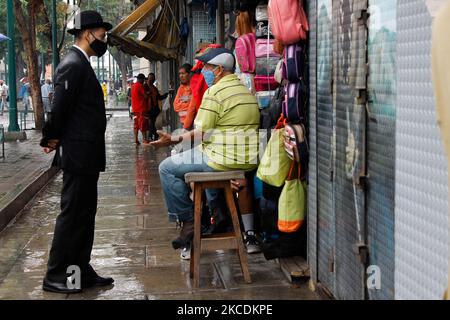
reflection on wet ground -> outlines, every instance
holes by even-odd
[[[25,209],[15,223],[0,234],[0,299],[276,299],[317,299],[316,295],[309,291],[307,287],[293,288],[285,278],[276,262],[265,260],[262,254],[249,256],[249,265],[253,283],[245,284],[236,255],[232,252],[219,252],[202,257],[200,289],[193,289],[189,275],[189,262],[180,260],[179,253],[171,248],[170,241],[178,235],[175,226],[168,222],[158,174],[158,163],[167,156],[167,151],[156,152],[144,147],[136,148],[132,142],[131,122],[127,117],[114,117],[110,120],[106,137],[108,164],[107,171],[101,175],[99,183],[99,200],[94,248],[92,254],[92,264],[99,274],[114,277],[115,283],[112,287],[87,289],[83,293],[71,296],[42,292],[41,285],[44,274],[56,216],[59,210],[59,194],[62,180],[60,175],[43,190]]]

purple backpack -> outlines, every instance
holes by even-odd
[[[287,46],[285,49],[285,61],[283,65],[283,78],[288,80],[291,83],[297,83],[306,78],[307,76],[307,67],[308,69],[306,50],[306,44],[305,40],[300,42],[292,45]]]
[[[282,109],[284,117],[291,123],[305,123],[306,119],[306,113],[308,106],[309,97],[309,93],[307,87],[303,81],[297,83],[291,83],[286,86],[286,98],[283,104]]]

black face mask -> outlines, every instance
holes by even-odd
[[[107,49],[107,43],[103,42],[104,41],[99,40],[91,33],[94,37],[95,39],[91,44],[90,42],[90,47],[95,53],[97,57],[101,57],[102,56],[106,53]]]

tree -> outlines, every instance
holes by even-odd
[[[27,76],[29,80],[32,100],[35,116],[35,128],[40,131],[43,125],[44,113],[41,92],[40,73],[38,59],[40,52],[50,52],[52,38],[50,21],[47,8],[50,4],[50,1],[38,0],[14,0],[14,8],[18,33],[23,45],[24,58],[27,68]],[[63,2],[58,2],[58,8],[57,13],[59,30],[63,30],[57,54],[62,50],[65,42],[65,31],[68,15],[67,8],[67,4]]]
[[[30,86],[31,94],[35,116],[35,126],[38,130],[42,129],[43,123],[43,104],[40,89],[40,80],[38,68],[38,56],[36,48],[36,25],[37,17],[43,5],[42,0],[30,0],[25,4],[18,0],[14,0],[14,7],[16,19],[16,23],[19,29],[24,47],[27,67],[27,74]]]

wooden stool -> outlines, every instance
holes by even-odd
[[[245,171],[227,171],[225,172],[213,172],[187,173],[185,176],[185,183],[194,183],[194,202],[195,206],[194,217],[194,237],[191,246],[190,277],[194,279],[194,286],[196,289],[199,285],[200,257],[202,252],[231,249],[237,249],[243,275],[246,283],[251,283],[251,278],[249,273],[246,253],[242,237],[239,219],[230,182],[232,180],[245,178]],[[206,235],[201,234],[202,193],[206,189],[224,189],[225,199],[230,212],[234,231],[229,233]]]

